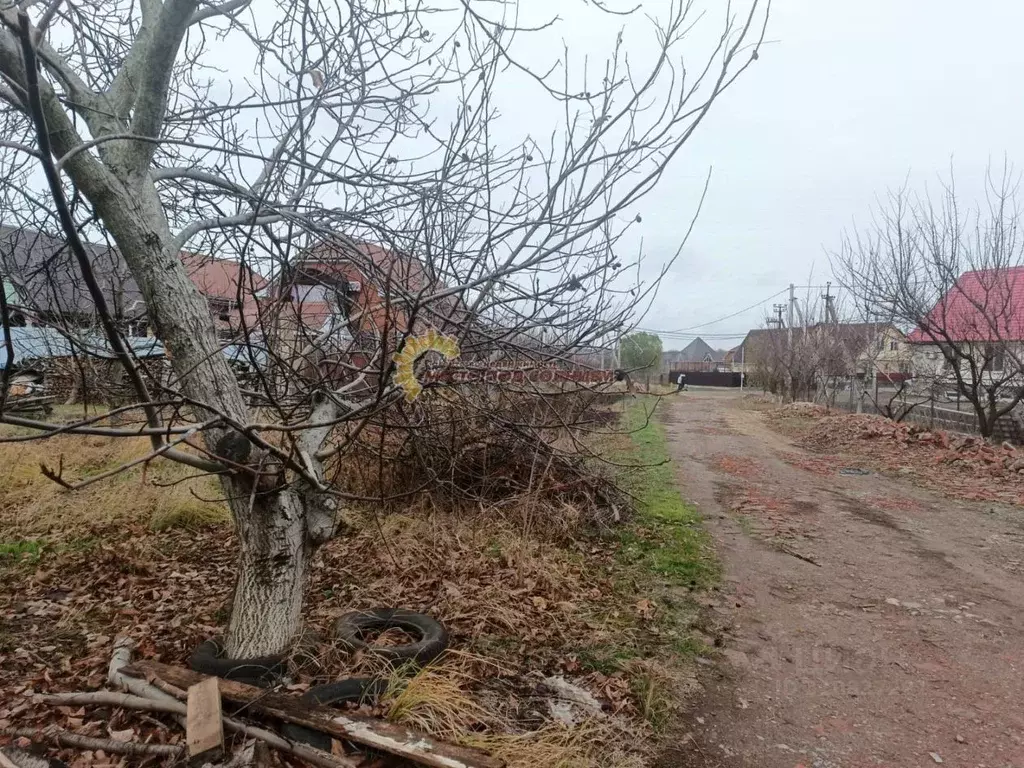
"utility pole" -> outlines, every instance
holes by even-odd
[[[776,327],[780,329],[784,327],[783,314],[786,305],[777,303],[773,305],[773,309],[776,314],[776,318],[768,318],[767,321],[768,325]]]
[[[789,362],[786,378],[790,397],[795,400],[795,393],[792,373],[792,369],[794,362],[793,335],[794,312],[796,303],[795,286],[792,282],[789,286],[788,316],[787,335],[787,354]]]
[[[838,326],[838,317],[833,305],[833,301],[835,297],[831,295],[831,282],[827,282],[826,287],[826,293],[822,295],[822,296],[825,301],[825,311],[826,321]]]

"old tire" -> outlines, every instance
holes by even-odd
[[[388,683],[387,679],[371,678],[353,678],[312,687],[300,697],[300,701],[327,706],[345,703],[361,703],[367,701],[375,701],[387,691]],[[308,745],[327,752],[331,751],[331,737],[323,732],[286,722],[282,727],[282,735],[290,741]]]
[[[273,685],[287,672],[287,658],[285,654],[274,656],[244,659],[228,659],[224,657],[224,647],[218,639],[209,639],[200,644],[192,654],[189,660],[189,666],[195,671],[214,676],[262,687]]]
[[[412,662],[418,664],[425,664],[437,657],[446,649],[449,643],[448,633],[441,624],[429,616],[397,608],[378,608],[348,613],[339,618],[335,626],[336,639],[351,650],[360,650],[397,663]],[[390,628],[398,628],[420,638],[415,643],[387,647],[370,645],[363,638],[366,632],[386,630]]]

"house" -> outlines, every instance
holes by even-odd
[[[836,337],[845,346],[846,360],[853,360],[856,374],[866,379],[874,377],[892,378],[897,375],[908,373],[911,369],[911,354],[906,335],[892,323],[868,323],[844,324],[834,326]]]
[[[6,282],[11,283],[19,297],[17,308],[30,324],[48,325],[59,324],[69,328],[85,328],[96,326],[94,303],[81,277],[76,258],[65,240],[37,231],[0,226],[0,265]],[[98,282],[115,320],[129,328],[145,314],[141,294],[127,266],[116,251],[105,246],[85,244]]]
[[[905,335],[891,323],[820,323],[806,327],[792,329],[794,352],[822,375],[832,378],[867,377],[874,373],[892,375],[906,372],[909,367],[909,354]],[[783,328],[767,328],[750,330],[741,343],[727,353],[724,362],[734,371],[749,373],[759,366],[764,367],[769,357],[784,358],[789,348],[790,330]],[[800,367],[801,362],[795,361],[793,366]]]
[[[209,255],[183,252],[181,256],[190,278],[206,300],[219,337],[223,341],[236,339],[243,330],[254,328],[258,317],[258,294],[268,286],[267,279],[238,260],[213,258]]]
[[[720,367],[724,360],[726,352],[714,349],[701,338],[697,337],[681,350],[670,350],[662,353],[662,373],[668,373],[674,371],[710,371]]]
[[[1020,350],[1024,342],[1024,266],[1000,269],[969,271],[960,276],[949,291],[941,297],[906,339],[914,348],[914,368],[926,375],[952,379],[953,375],[944,348],[962,361],[961,366],[965,380],[971,381],[970,362],[974,362],[981,378],[999,386],[1012,378],[1021,378],[1016,361],[1021,358]]]
[[[66,328],[91,328],[97,325],[94,303],[81,277],[76,258],[65,240],[32,230],[0,226],[0,268],[4,273],[5,292],[10,287],[15,302],[9,302],[26,324],[60,326]],[[265,278],[237,261],[184,252],[182,258],[190,277],[207,301],[219,336],[224,340],[232,338],[239,332],[243,318],[254,319],[257,315],[255,292],[266,286]],[[114,247],[86,243],[95,274],[112,315],[128,336],[145,336],[151,333],[144,298],[124,259]]]
[[[740,344],[727,352],[723,359],[723,364],[728,364],[733,372],[750,373],[756,365],[759,356],[764,356],[770,348],[786,344],[786,333],[777,329],[766,328],[764,329],[753,329],[748,332]]]
[[[378,346],[383,339],[395,339],[408,331],[433,327],[442,330],[465,326],[471,314],[459,295],[452,295],[417,306],[417,301],[445,290],[446,286],[440,276],[430,274],[425,263],[418,258],[375,244],[335,235],[310,247],[293,263],[280,270],[264,291],[261,312],[266,316],[275,316],[279,327],[291,324],[308,332],[320,333],[335,326],[334,333],[348,333],[361,346]]]

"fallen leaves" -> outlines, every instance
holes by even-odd
[[[650,620],[654,618],[656,610],[656,607],[650,599],[644,598],[636,602],[634,607],[638,616],[644,620]]]
[[[765,474],[764,468],[756,461],[750,458],[724,454],[719,454],[712,457],[712,465],[716,470],[739,478],[750,479],[761,477]]]

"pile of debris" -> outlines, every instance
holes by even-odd
[[[0,765],[10,768],[34,768],[44,762],[22,747],[41,742],[72,749],[88,750],[96,763],[95,754],[190,761],[190,765],[230,766],[234,768],[260,768],[271,765],[270,749],[320,768],[384,767],[409,764],[442,768],[501,768],[505,763],[480,751],[443,742],[416,729],[307,702],[295,697],[153,661],[130,662],[132,641],[123,638],[116,643],[108,674],[108,683],[121,690],[40,695],[41,702],[62,708],[86,707],[109,716],[124,710],[164,715],[184,726],[184,734],[163,730],[161,741],[134,741],[134,729],[108,729],[109,739],[66,731],[55,726],[37,730],[2,729],[0,735],[26,740],[26,744],[0,748]],[[326,734],[333,741],[329,753],[278,733],[281,722]],[[224,734],[235,734],[234,745]]]
[[[29,417],[45,416],[51,413],[55,398],[51,396],[28,394],[12,394],[3,404],[3,410],[5,414]]]
[[[883,471],[890,471],[918,480],[924,485],[952,493],[966,499],[1000,501],[1024,505],[1024,452],[1011,443],[993,444],[980,437],[931,430],[922,425],[894,422],[875,415],[830,413],[814,408],[795,409],[787,405],[775,418],[785,418],[795,412],[813,414],[811,423],[799,426],[796,435],[801,445],[819,454],[825,452],[841,452],[866,458]]]

